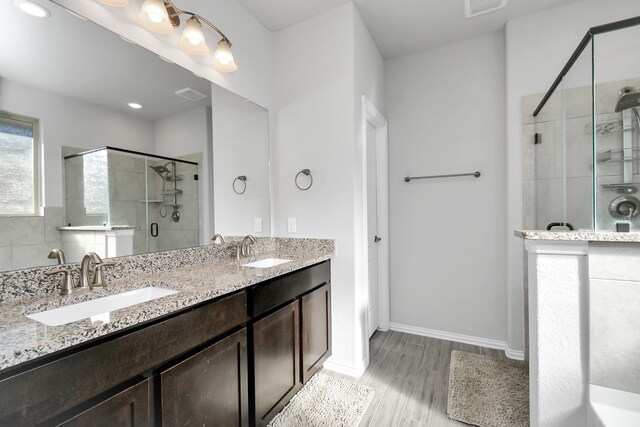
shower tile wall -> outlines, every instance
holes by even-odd
[[[155,183],[151,175],[156,173],[150,170],[147,174],[144,158],[108,151],[109,171],[109,192],[110,214],[110,225],[121,225],[136,226],[133,239],[134,253],[142,253],[147,252],[146,239],[146,217],[144,210],[146,195],[146,185],[148,180],[150,187],[150,191],[155,191]]]
[[[589,264],[590,282],[590,383],[602,386],[640,394],[640,329],[636,326],[640,324],[640,250],[640,244],[613,245],[600,243],[602,244],[590,244]]]
[[[523,226],[528,229],[545,229],[548,223],[564,221],[563,195],[565,135],[571,135],[566,146],[566,157],[571,160],[566,164],[567,190],[567,221],[577,228],[591,229],[591,135],[588,130],[591,117],[590,104],[590,88],[586,87],[566,91],[566,129],[564,128],[562,98],[554,95],[537,118],[533,118],[533,112],[542,98],[542,94],[529,96],[523,99],[523,130],[522,134],[523,170]],[[537,132],[541,137],[541,144],[534,144],[534,137]]]
[[[0,271],[13,270],[27,268],[37,265],[52,265],[57,262],[46,257],[52,249],[61,247],[61,238],[60,231],[56,228],[63,225],[63,207],[44,207],[44,216],[28,217],[0,217]]]

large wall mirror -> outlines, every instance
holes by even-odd
[[[269,128],[268,111],[88,21],[47,0],[39,0],[52,14],[47,18],[35,18],[20,11],[12,1],[0,2],[0,13],[4,23],[0,32],[0,165],[0,272],[58,263],[56,256],[48,257],[54,248],[64,250],[66,262],[77,262],[89,250],[108,257],[209,244],[212,234],[270,236],[269,166]]]

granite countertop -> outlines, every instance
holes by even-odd
[[[525,240],[541,240],[564,241],[608,242],[625,242],[636,243],[640,242],[640,232],[614,232],[582,230],[572,231],[551,231],[529,230],[515,230],[514,235]]]
[[[261,282],[329,259],[333,256],[332,252],[319,251],[315,252],[293,250],[287,251],[277,250],[238,260],[232,258],[160,272],[111,281],[106,289],[78,291],[66,297],[58,295],[41,296],[0,304],[0,370],[86,342],[171,313]],[[27,315],[74,303],[90,300],[148,286],[155,286],[180,291],[172,295],[111,312],[109,323],[93,324],[87,319],[59,326],[48,326],[26,317]],[[274,267],[261,269],[240,266],[249,262],[270,257],[293,260]]]

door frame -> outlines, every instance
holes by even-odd
[[[363,198],[362,215],[363,237],[362,242],[364,254],[363,258],[364,262],[363,274],[366,293],[365,301],[367,310],[369,301],[368,290],[369,277],[367,263],[369,254],[367,241],[369,232],[368,228],[367,165],[367,123],[371,124],[376,130],[376,142],[377,153],[376,160],[377,166],[378,232],[382,237],[378,249],[378,306],[379,328],[384,331],[389,330],[390,319],[389,296],[389,243],[388,156],[388,125],[386,120],[369,99],[362,95],[362,119],[361,123],[362,137],[362,168]],[[369,327],[367,314],[365,321],[366,346],[367,350],[366,357],[368,361],[368,333]]]

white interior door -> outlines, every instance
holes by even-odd
[[[368,312],[369,338],[375,331],[379,325],[378,280],[378,224],[377,175],[376,129],[369,123],[367,123],[366,140],[367,166],[367,192],[368,250]]]

